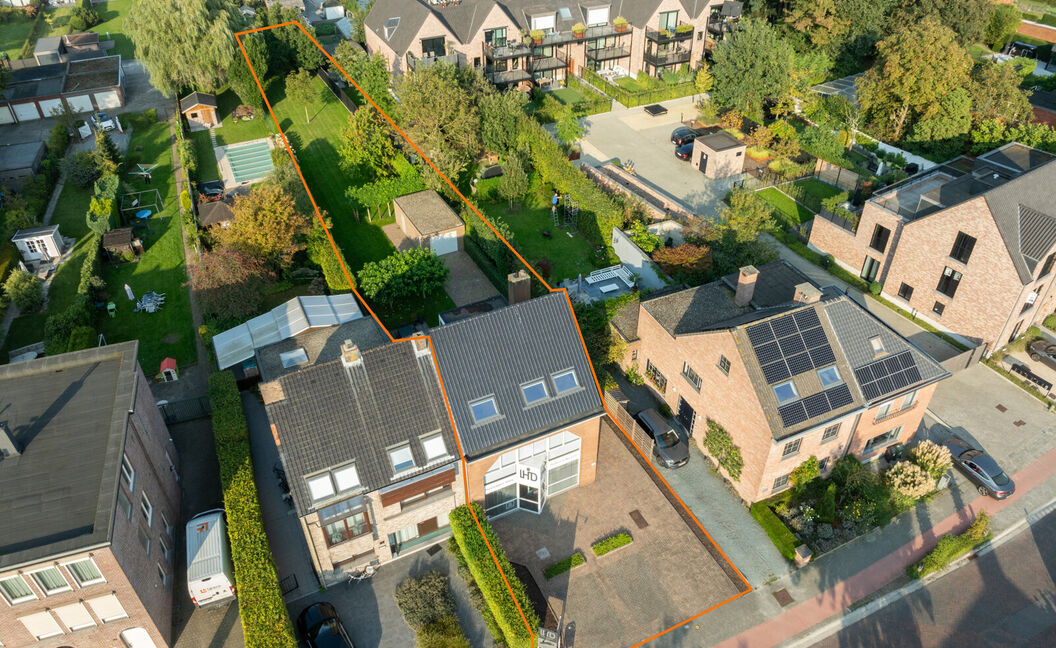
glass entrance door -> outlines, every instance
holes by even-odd
[[[519,507],[526,510],[538,513],[540,510],[540,489],[523,484],[519,485]]]

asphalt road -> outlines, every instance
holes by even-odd
[[[1050,514],[1002,546],[859,622],[815,645],[819,648],[925,648],[938,647],[979,648],[1048,647],[1056,646],[1056,512]]]

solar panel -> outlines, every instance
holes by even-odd
[[[900,359],[901,368],[906,369],[917,366],[911,352],[906,352],[895,356]]]
[[[879,397],[881,393],[878,386],[874,383],[870,383],[863,385],[863,392],[867,400],[873,400],[878,397]]]
[[[802,337],[807,348],[809,349],[821,346],[828,346],[828,340],[823,328],[818,327],[802,331]]]
[[[902,389],[920,380],[920,373],[917,367],[911,351],[904,351],[891,357],[881,359],[855,369],[855,375],[867,399],[872,400]]]
[[[787,356],[803,352],[806,348],[801,337],[797,334],[795,335],[779,339],[778,343],[782,352]]]
[[[890,374],[894,372],[899,371],[904,368],[902,367],[899,357],[894,357],[888,358],[883,361],[884,370],[886,370],[887,374]]]
[[[893,384],[893,389],[897,390],[901,389],[910,383],[907,378],[904,371],[899,371],[899,372],[892,374],[889,378]]]
[[[907,368],[904,373],[909,381],[909,384],[916,383],[921,379],[921,375],[917,367],[913,366],[914,367]]]
[[[872,382],[873,378],[872,372],[868,366],[864,366],[859,368],[855,369],[855,374],[857,381],[861,384]]]
[[[825,392],[806,397],[803,401],[808,418],[813,418],[827,413],[831,408]]]
[[[771,385],[789,378],[790,374],[784,360],[779,360],[773,363],[762,366],[763,373],[767,383]]]
[[[760,324],[752,326],[746,329],[747,335],[754,347],[764,343],[775,339],[774,335],[768,321]]]
[[[839,385],[839,386],[831,388],[824,393],[827,395],[831,411],[852,403],[853,399],[848,385]]]
[[[831,348],[827,346],[815,348],[810,350],[810,355],[814,368],[820,368],[826,366],[835,362],[835,356]]]
[[[792,426],[807,420],[807,413],[802,401],[799,401],[777,408],[781,416],[783,425],[786,427]]]
[[[815,310],[811,308],[812,309],[804,309],[793,314],[793,318],[801,331],[821,326],[820,320]]]
[[[794,376],[811,370],[813,367],[812,363],[808,354],[804,352],[787,358],[786,360],[790,373]]]
[[[770,322],[772,328],[776,337],[780,338],[788,336],[798,332],[798,328],[792,318],[788,317],[781,317]]]
[[[783,356],[777,342],[771,342],[758,346],[755,350],[757,358],[760,364],[768,364],[782,360]]]

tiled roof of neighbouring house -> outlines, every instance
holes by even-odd
[[[215,95],[210,93],[194,92],[180,100],[180,108],[181,112],[185,112],[198,105],[203,105],[215,108],[217,107],[217,101]]]

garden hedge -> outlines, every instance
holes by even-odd
[[[588,68],[583,68],[581,72],[584,79],[626,107],[640,106],[691,95],[696,92],[696,85],[693,81],[675,84],[668,84],[664,87],[636,93],[614,84],[610,83]]]
[[[601,556],[623,546],[627,545],[633,542],[633,538],[627,532],[622,532],[615,535],[597,542],[592,545],[592,549],[596,556]]]
[[[515,574],[512,566],[479,504],[473,503],[455,508],[449,516],[451,530],[472,575],[496,621],[503,632],[508,648],[529,648],[540,624],[522,583]],[[474,513],[483,531],[483,536],[474,518]],[[513,590],[513,599],[505,583]],[[491,554],[493,550],[499,566]]]
[[[347,277],[341,266],[348,267],[343,255],[340,251],[335,249],[327,235],[325,229],[316,221],[309,235],[306,250],[309,260],[320,267],[329,290],[331,294],[350,293],[352,289],[349,285],[350,271]]]
[[[247,425],[234,375],[225,371],[209,375],[208,384],[216,451],[220,473],[242,627],[247,648],[297,648],[297,643],[280,588],[264,526],[254,478]]]
[[[956,535],[949,533],[943,535],[933,549],[917,564],[908,566],[906,570],[908,575],[912,578],[922,578],[931,572],[943,570],[955,559],[967,553],[992,537],[989,528],[990,520],[989,516],[985,511],[981,511],[974,521],[963,533]]]
[[[795,549],[800,543],[779,518],[770,508],[766,501],[757,502],[750,507],[750,514],[764,530],[780,553],[787,559],[791,561],[795,560],[796,554]]]
[[[569,571],[573,568],[585,563],[585,558],[581,553],[577,551],[570,556],[562,560],[547,566],[544,570],[544,575],[548,580]]]

